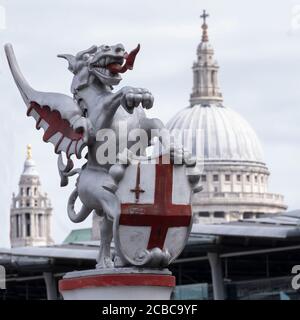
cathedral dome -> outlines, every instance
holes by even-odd
[[[203,18],[201,43],[197,46],[197,57],[192,66],[193,74],[193,86],[190,98],[190,106],[180,111],[168,122],[167,127],[170,131],[172,140],[174,140],[175,146],[179,144],[189,151],[197,158],[200,177],[199,183],[202,187],[202,191],[193,195],[192,201],[194,216],[194,222],[205,223],[211,223],[258,217],[263,214],[281,212],[287,209],[282,195],[270,193],[268,191],[268,182],[270,173],[264,161],[262,148],[256,133],[244,118],[232,109],[224,106],[222,94],[218,84],[218,76],[219,66],[214,57],[214,50],[209,41],[206,19],[208,15],[205,10],[200,18]]]
[[[263,154],[261,145],[255,132],[245,119],[232,109],[223,106],[219,103],[212,103],[206,104],[200,104],[189,107],[182,110],[170,120],[167,126],[170,130],[172,135],[176,136],[176,132],[182,132],[185,130],[191,130],[192,140],[192,150],[193,155],[200,155],[204,161],[245,161],[263,163]]]

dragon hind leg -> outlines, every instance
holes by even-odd
[[[105,213],[100,223],[100,246],[99,253],[98,255],[96,268],[98,269],[103,268],[112,268],[115,266],[114,265],[111,258],[111,245],[113,234],[113,222],[109,219],[107,217]]]

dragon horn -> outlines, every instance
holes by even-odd
[[[72,73],[76,73],[76,69],[77,63],[76,57],[70,54],[60,54],[58,55],[57,56],[57,57],[66,59],[68,62],[68,71],[69,69]]]
[[[75,56],[74,56],[70,54],[60,54],[58,55],[57,56],[57,57],[66,59],[67,60],[69,65],[68,64],[68,69],[73,73],[75,72],[76,68],[76,60]]]

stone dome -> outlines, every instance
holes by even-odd
[[[242,161],[263,163],[263,151],[259,140],[255,132],[245,119],[232,109],[225,107],[219,103],[213,103],[200,104],[189,107],[182,110],[178,113],[168,122],[167,127],[175,137],[177,133],[186,130],[191,130],[192,140],[192,149],[191,144],[187,147],[194,154],[206,161]]]

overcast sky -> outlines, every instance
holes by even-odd
[[[26,144],[32,143],[34,159],[38,165],[43,189],[48,193],[54,208],[52,231],[53,238],[59,244],[73,228],[90,227],[91,219],[77,226],[68,220],[66,212],[67,199],[74,186],[73,179],[68,188],[60,189],[53,145],[42,142],[42,131],[35,131],[34,120],[25,116],[26,110],[10,74],[2,47],[7,41],[12,43],[23,72],[33,87],[40,90],[68,93],[72,76],[63,60],[56,58],[57,53],[75,53],[92,45],[123,43],[129,51],[139,42],[142,48],[136,62],[135,70],[123,76],[124,80],[121,84],[148,88],[155,95],[155,105],[148,115],[159,117],[166,123],[177,111],[187,106],[192,84],[191,66],[196,54],[196,48],[200,40],[200,14],[204,8],[210,13],[209,23],[209,38],[215,49],[215,55],[220,65],[219,79],[225,105],[234,109],[247,119],[256,131],[264,148],[265,160],[271,172],[269,192],[284,194],[290,209],[300,208],[300,152],[299,148],[300,128],[299,124],[300,114],[300,1],[279,0],[275,1],[193,0],[178,1],[118,0],[110,1],[94,0],[84,1],[46,0],[42,1],[0,0],[0,106],[1,110],[0,205],[0,246],[9,246],[9,213],[12,192],[17,192],[19,179],[25,158]]]

